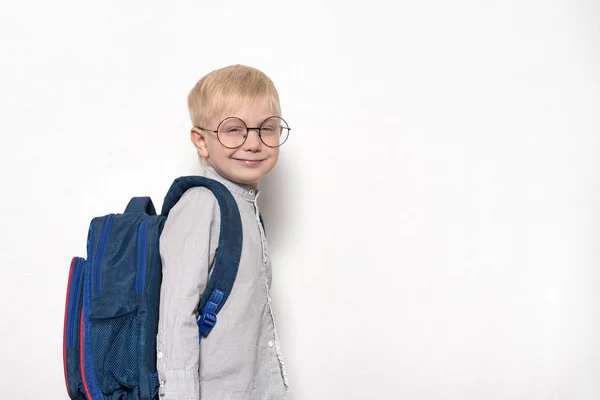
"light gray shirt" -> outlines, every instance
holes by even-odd
[[[288,385],[275,326],[269,293],[271,282],[271,267],[265,234],[259,220],[256,192],[251,187],[231,182],[209,167],[206,171],[206,176],[222,183],[231,191],[239,208],[243,230],[243,246],[237,277],[229,297],[217,317],[217,323],[208,336],[199,341],[197,306],[211,273],[219,238],[220,224],[220,213],[217,200],[209,189],[199,187],[188,190],[171,210],[160,239],[160,251],[163,268],[157,341],[157,366],[160,384],[160,400],[259,400],[286,399]]]

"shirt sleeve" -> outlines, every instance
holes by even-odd
[[[161,288],[159,319],[157,341],[157,367],[160,384],[160,400],[198,400],[200,395],[199,380],[199,360],[200,356],[199,335],[197,324],[197,308],[201,294],[206,287],[218,240],[220,221],[220,215],[216,199],[210,190],[205,188],[193,188],[186,192],[170,212],[160,238],[160,251],[162,263],[163,277]]]

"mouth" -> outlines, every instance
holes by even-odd
[[[256,166],[260,164],[260,163],[265,160],[243,159],[238,159],[236,158],[235,160],[247,166]]]

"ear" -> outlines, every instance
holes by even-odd
[[[201,157],[207,159],[209,156],[206,139],[205,137],[206,133],[195,127],[191,129],[190,136],[192,142]]]

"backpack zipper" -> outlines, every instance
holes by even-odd
[[[147,240],[147,233],[148,223],[151,217],[146,217],[141,223],[138,229],[137,246],[137,272],[136,277],[135,288],[136,294],[141,294],[144,289],[146,279],[147,263],[147,250],[146,246]]]
[[[75,257],[72,261],[70,281],[68,291],[67,322],[66,338],[65,342],[66,348],[73,348],[75,340],[76,320],[81,288],[82,288],[81,282],[83,269],[82,265],[85,260],[79,257]]]
[[[114,214],[107,215],[107,217],[103,225],[99,241],[98,247],[94,264],[94,295],[99,295],[101,291],[101,281],[102,263],[107,243],[108,237],[114,216]]]

